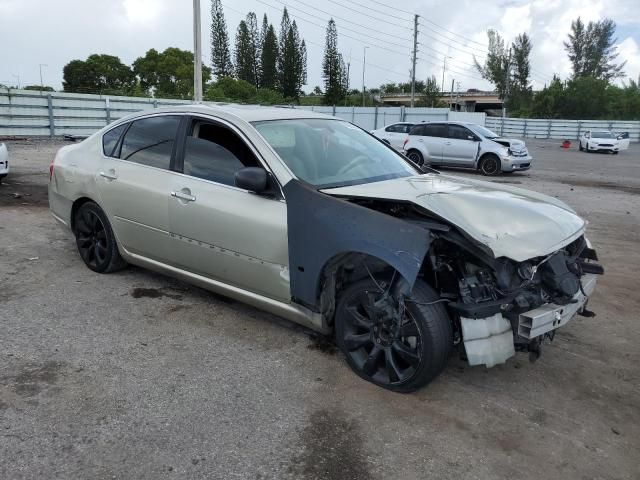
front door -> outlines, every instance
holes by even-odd
[[[101,166],[96,179],[100,196],[101,205],[108,215],[119,243],[129,252],[165,262],[169,254],[169,218],[167,194],[171,176],[170,168],[175,141],[181,116],[172,115],[159,115],[140,119],[132,122],[112,152],[102,158]]]
[[[477,156],[479,146],[479,142],[475,140],[476,136],[468,129],[461,125],[453,124],[449,124],[447,137],[444,142],[443,151],[443,164],[458,167],[473,167]]]
[[[174,263],[189,271],[281,301],[290,301],[286,203],[276,194],[269,196],[257,195],[234,186],[234,174],[241,168],[260,165],[253,151],[231,127],[199,118],[193,118],[187,128],[183,153],[179,156],[183,174],[176,174],[171,178],[169,212]],[[280,191],[274,183],[274,192]]]

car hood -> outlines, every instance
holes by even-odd
[[[344,197],[371,198],[411,202],[455,226],[472,238],[488,247],[496,257],[506,257],[519,262],[554,252],[582,235],[587,224],[570,207],[555,198],[516,187],[441,174],[427,174],[359,185],[325,189],[324,193]]]
[[[499,138],[492,138],[491,140],[502,145],[512,149],[514,151],[520,151],[525,150],[526,146],[524,141],[518,139],[514,139],[498,137]]]

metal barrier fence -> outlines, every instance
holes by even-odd
[[[187,104],[191,102],[184,100],[157,99],[136,97],[124,97],[56,92],[43,92],[9,89],[0,89],[0,136],[38,136],[87,135],[132,112],[160,107]],[[354,123],[368,130],[379,128],[389,124],[401,121],[413,122],[430,121],[461,120],[484,124],[485,120],[484,113],[451,112],[445,108],[365,107],[304,106],[299,108],[332,115]],[[204,104],[216,105],[212,101]]]
[[[505,118],[497,117],[486,117],[485,126],[500,135],[505,136],[551,139],[577,139],[587,130],[602,130],[618,132],[628,132],[630,141],[635,142],[640,141],[640,121],[593,120],[573,120],[539,119]]]
[[[122,97],[56,92],[43,92],[9,89],[0,89],[0,136],[60,136],[65,134],[88,135],[119,118],[133,112],[167,106],[186,104],[191,102],[184,100],[158,99],[135,97]],[[602,129],[628,133],[631,141],[640,141],[640,121],[614,121],[533,119],[486,117],[484,113],[452,112],[445,108],[302,106],[298,108],[331,115],[354,123],[368,130],[376,129],[395,122],[421,122],[455,120],[471,122],[486,126],[502,136],[560,139],[576,139],[587,130]],[[214,105],[213,101],[204,103]]]

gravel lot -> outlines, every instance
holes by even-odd
[[[49,216],[46,197],[47,167],[61,141],[8,141],[12,170],[0,189],[0,478],[87,478],[96,479],[163,478],[452,479],[489,478],[640,479],[640,323],[637,316],[640,309],[640,146],[616,156],[559,149],[559,141],[526,140],[536,160],[532,171],[496,178],[497,183],[512,183],[560,197],[590,221],[589,234],[606,270],[589,305],[596,318],[578,317],[563,328],[534,365],[524,353],[493,369],[471,368],[456,358],[434,383],[414,395],[398,395],[376,388],[353,375],[331,343],[283,320],[174,280],[134,267],[113,275],[97,275],[83,266],[72,239]]]

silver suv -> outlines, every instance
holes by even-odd
[[[583,311],[600,272],[596,254],[584,237],[586,222],[560,200],[514,187],[422,171],[406,157],[351,123],[305,110],[233,106],[211,107],[193,105],[142,112],[119,120],[80,143],[62,147],[50,167],[49,202],[54,217],[73,232],[79,254],[89,269],[99,273],[113,272],[131,263],[170,275],[245,302],[326,334],[333,333],[350,366],[360,377],[388,389],[405,392],[420,388],[443,370],[453,349],[458,348],[471,364],[491,366],[504,362],[519,350],[537,351],[541,340]]]
[[[502,172],[506,173],[527,170],[531,167],[532,159],[528,152],[524,142],[520,140],[502,138],[493,132],[482,126],[476,124],[464,122],[436,122],[416,125],[411,129],[403,147],[406,155],[415,163],[423,165],[478,169],[483,175],[498,175]]]

